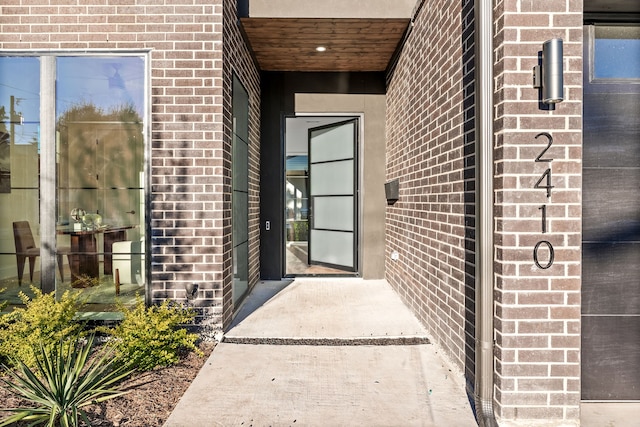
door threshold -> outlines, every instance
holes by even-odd
[[[287,274],[282,278],[292,278],[315,277],[321,278],[324,277],[336,277],[353,278],[357,278],[362,277],[356,273],[337,273],[333,274],[325,273],[323,274]]]
[[[626,401],[622,402],[618,401],[613,402],[609,401],[582,401],[580,411],[581,427],[600,427],[604,426],[617,427],[633,427],[638,425],[638,421],[637,416],[640,412],[640,401]]]

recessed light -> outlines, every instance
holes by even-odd
[[[325,46],[318,46],[317,48],[316,46],[316,51],[321,52],[323,52],[327,50]]]

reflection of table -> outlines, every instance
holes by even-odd
[[[130,226],[124,226],[100,228],[93,230],[75,230],[68,228],[62,228],[57,230],[58,234],[70,235],[71,250],[69,257],[72,284],[77,281],[80,276],[87,276],[93,278],[99,278],[99,266],[96,235],[100,234],[104,235],[103,241],[104,263],[104,274],[112,274],[112,247],[114,242],[126,240],[126,230],[136,227],[132,225]]]

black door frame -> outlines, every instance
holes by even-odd
[[[309,203],[310,215],[309,219],[308,256],[308,263],[311,265],[320,265],[342,270],[346,273],[357,273],[359,262],[359,205],[360,207],[359,193],[360,184],[359,177],[359,132],[358,132],[360,121],[358,117],[346,118],[349,116],[345,116],[346,120],[308,129],[308,140],[309,182],[310,188],[313,177],[311,173],[311,165],[314,164],[311,154],[311,132],[344,125],[350,123],[354,123],[354,134],[353,171],[353,195],[354,199],[353,222],[353,268],[347,268],[346,266],[317,261],[312,263],[312,258],[311,231],[314,229],[315,213],[313,196],[309,190]]]

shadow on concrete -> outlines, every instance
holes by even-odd
[[[278,281],[261,281],[257,284],[254,287],[242,303],[237,313],[227,331],[231,330],[253,313],[286,288],[295,280],[293,279],[285,279]]]

